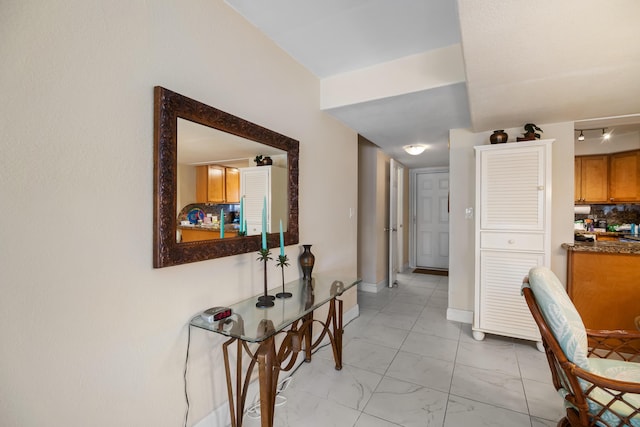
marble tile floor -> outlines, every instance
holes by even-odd
[[[315,353],[311,363],[304,363],[299,366],[280,395],[275,413],[275,427],[411,427],[415,426],[444,427],[474,426],[507,427],[533,427],[554,426],[564,413],[561,399],[553,388],[545,355],[536,349],[535,343],[487,334],[485,341],[476,341],[472,338],[470,325],[446,320],[448,277],[408,273],[398,275],[398,287],[384,289],[378,293],[358,292],[360,316],[345,326],[343,369],[336,372],[330,347],[322,348]],[[259,426],[259,420],[247,414],[243,423],[248,427]]]

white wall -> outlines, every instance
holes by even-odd
[[[0,94],[0,198],[4,213],[0,228],[0,426],[181,426],[185,408],[182,380],[189,318],[208,306],[228,304],[260,291],[261,270],[254,253],[156,270],[152,268],[153,85],[160,85],[291,137],[300,141],[300,243],[313,244],[317,271],[334,270],[356,275],[356,219],[349,219],[349,209],[357,205],[357,135],[319,110],[319,81],[220,1],[200,0],[128,1],[64,0],[53,2],[25,0],[18,2],[3,2],[0,17]],[[226,400],[218,339],[198,330],[193,334],[189,370],[192,425]],[[288,280],[300,275],[296,262],[286,271]],[[296,260],[300,247],[287,247],[287,255]],[[346,309],[355,305],[354,292],[347,296]],[[276,273],[269,278],[275,286],[280,278]]]
[[[475,219],[465,219],[465,208],[471,207],[475,210],[475,159],[474,146],[489,144],[489,137],[492,132],[475,133],[465,129],[452,129],[450,133],[450,251],[449,278],[449,317],[456,316],[455,320],[472,319],[469,315],[473,312],[474,302],[474,277]],[[556,139],[552,146],[552,172],[551,267],[564,284],[566,282],[566,251],[560,247],[562,243],[573,242],[573,212],[574,182],[573,167],[574,163],[573,122],[568,123],[538,124],[543,130],[542,139]],[[521,134],[521,129],[505,129],[513,141]]]

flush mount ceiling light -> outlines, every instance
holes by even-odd
[[[611,136],[611,132],[607,132],[607,128],[592,128],[588,129],[575,129],[575,132],[580,132],[579,137],[578,135],[577,140],[581,142],[585,140],[584,132],[589,131],[601,131],[603,140],[609,140]]]
[[[402,148],[409,154],[412,155],[418,155],[425,151],[426,147],[425,145],[421,144],[410,144],[412,145],[407,145]]]

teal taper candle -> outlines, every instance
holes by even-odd
[[[224,218],[224,209],[221,209],[220,216],[220,237],[221,239],[224,238],[224,229],[225,225]]]
[[[284,247],[284,240],[282,224],[282,220],[280,219],[279,227],[280,239],[280,256],[284,257],[285,256]]]
[[[265,196],[263,205],[262,218],[262,249],[267,249],[266,230],[266,196]]]

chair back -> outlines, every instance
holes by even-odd
[[[523,283],[523,287],[527,286],[531,289],[541,313],[551,332],[561,348],[567,359],[588,372],[590,368],[588,358],[588,341],[585,327],[580,316],[561,283],[555,274],[548,267],[539,266],[531,269],[528,278],[528,285]]]

